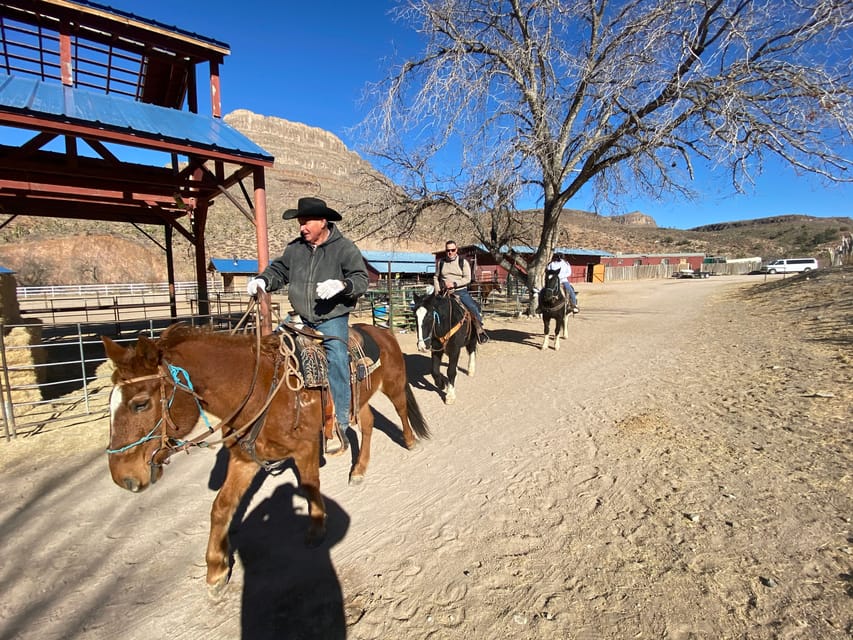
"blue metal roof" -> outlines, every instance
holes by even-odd
[[[210,261],[210,267],[215,270],[221,273],[240,274],[258,274],[258,260],[242,259],[238,259],[234,258],[230,259],[212,258]]]
[[[435,265],[435,257],[433,253],[417,252],[377,251],[373,251],[363,250],[361,252],[366,261],[372,261],[412,262],[416,263],[421,262]]]
[[[381,274],[388,273],[390,268],[390,273],[425,274],[433,274],[435,271],[435,261],[427,265],[422,263],[408,262],[379,262],[367,261],[370,267]]]
[[[2,266],[0,266],[0,275],[10,274],[14,274],[15,272],[6,267]]]
[[[50,119],[57,122],[87,126],[97,123],[104,129],[161,142],[170,142],[202,149],[208,149],[236,156],[273,162],[273,156],[240,132],[218,119],[212,117],[135,101],[122,96],[103,94],[23,76],[12,76],[0,73],[0,111]]]
[[[230,49],[229,45],[216,39],[151,19],[140,16],[130,12],[94,2],[90,0],[74,0],[74,3],[130,19],[152,26],[190,37],[212,46],[223,49]]]
[[[554,247],[554,253],[573,255],[582,255],[606,257],[615,255],[606,251],[580,248]],[[511,247],[502,246],[500,249],[502,253],[506,253],[511,249],[512,253],[526,255],[535,253],[535,249],[525,245],[516,245]],[[475,245],[478,250],[486,252],[487,250],[483,244]],[[437,253],[443,253],[443,251]]]
[[[582,248],[574,248],[558,247],[554,249],[556,253],[571,255],[581,255],[605,257],[613,256],[615,254],[601,250],[594,250]]]
[[[388,273],[389,269],[391,273],[425,274],[434,274],[436,261],[434,255],[430,253],[385,251],[361,251],[368,266],[379,273]]]

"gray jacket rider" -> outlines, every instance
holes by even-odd
[[[366,292],[369,281],[362,255],[354,243],[342,235],[337,226],[329,222],[330,235],[325,242],[315,248],[300,237],[289,243],[280,257],[272,261],[258,277],[265,281],[267,291],[274,291],[289,283],[288,296],[293,309],[307,322],[316,323],[349,313],[354,310],[357,298]],[[345,285],[343,291],[328,300],[319,299],[316,292],[317,284],[329,279],[342,280]]]

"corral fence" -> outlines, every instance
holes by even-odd
[[[196,283],[180,283],[175,285],[177,316],[171,314],[172,303],[167,285],[138,284],[17,288],[21,321],[14,323],[0,321],[0,359],[3,365],[0,380],[0,413],[3,425],[2,439],[31,436],[41,432],[104,417],[108,412],[112,367],[107,364],[101,336],[107,336],[121,344],[132,344],[141,332],[154,339],[174,321],[209,327],[215,331],[230,331],[239,324],[249,305],[249,299],[245,292],[236,293],[209,287],[209,315],[198,315]],[[414,331],[413,295],[425,293],[426,284],[393,279],[390,288],[386,281],[373,285],[359,301],[354,320],[392,328],[396,332]],[[485,315],[516,317],[527,312],[527,289],[515,286],[511,291],[493,292],[483,307]],[[285,317],[289,311],[286,290],[272,294],[273,319]]]
[[[372,285],[365,296],[360,299],[358,312],[359,316],[370,315],[374,325],[393,328],[401,332],[411,331],[415,329],[414,306],[416,296],[425,295],[428,284],[402,280],[392,280],[390,287],[383,281]],[[503,285],[500,291],[492,291],[486,298],[482,297],[475,287],[471,288],[472,298],[480,305],[484,316],[507,317],[518,317],[528,312],[528,288],[522,285],[509,286]]]
[[[632,280],[670,278],[675,273],[684,268],[684,264],[660,264],[656,265],[608,266],[604,272],[604,282],[630,281]],[[745,275],[759,270],[761,266],[761,258],[734,260],[723,263],[704,263],[700,269],[713,275]]]

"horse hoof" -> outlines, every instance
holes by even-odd
[[[349,484],[352,486],[358,486],[362,484],[364,480],[364,475],[351,475],[349,479]]]
[[[406,449],[413,452],[417,451],[423,448],[423,443],[419,440],[415,440],[409,444],[405,444]]]
[[[450,405],[454,404],[456,400],[456,396],[446,396],[445,399],[445,403],[446,405]]]
[[[229,583],[228,575],[227,574],[218,580],[213,584],[208,584],[208,595],[209,599],[215,602],[221,600],[227,590]]]

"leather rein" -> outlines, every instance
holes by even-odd
[[[149,380],[160,380],[161,417],[149,433],[135,442],[117,449],[106,449],[109,455],[121,453],[159,437],[160,444],[153,452],[149,461],[153,478],[154,470],[168,463],[171,456],[181,451],[189,452],[192,447],[209,447],[220,444],[227,444],[241,437],[254,426],[254,437],[246,448],[254,456],[254,441],[269,407],[285,382],[292,391],[299,391],[304,385],[297,358],[295,345],[292,336],[285,332],[280,335],[279,353],[282,358],[277,358],[272,384],[264,404],[245,424],[216,441],[207,440],[215,433],[224,429],[246,405],[254,391],[259,371],[261,358],[261,325],[256,321],[256,358],[252,381],[244,398],[230,414],[213,427],[209,423],[201,405],[203,398],[193,389],[188,372],[165,361],[159,364],[157,373],[137,377],[119,382],[114,386],[119,387]],[[177,391],[188,393],[194,398],[200,413],[207,425],[207,431],[189,440],[178,440],[168,435],[167,428],[178,429],[171,416],[169,409]],[[252,310],[252,303],[230,334],[236,333]],[[295,332],[315,337],[317,336],[288,325]],[[167,381],[173,387],[171,397],[167,399]],[[283,361],[284,374],[278,374]],[[289,382],[291,376],[295,377],[296,383]],[[181,375],[187,380],[181,382]]]
[[[552,291],[553,295],[553,299],[557,299],[557,303],[546,305],[540,305],[553,312],[558,310],[561,308],[565,308],[568,302],[568,298],[564,294],[559,279],[557,279],[555,287],[544,287],[544,290]]]
[[[431,331],[428,337],[439,342],[441,346],[433,351],[443,351],[447,343],[464,325],[466,321],[469,321],[471,315],[468,309],[452,294],[445,294],[444,297],[449,301],[451,305],[455,303],[463,310],[463,314],[459,322],[452,326],[446,334],[439,336],[434,333],[436,322],[439,319],[437,310],[433,309],[433,321]]]

